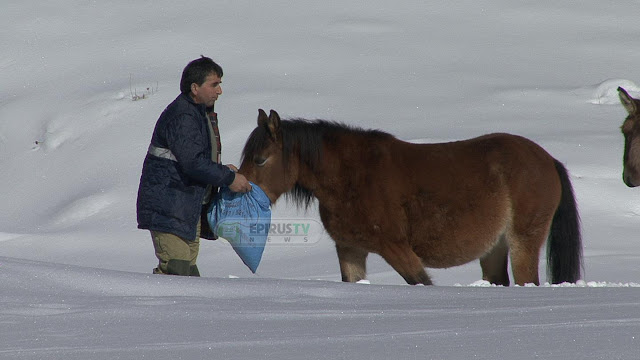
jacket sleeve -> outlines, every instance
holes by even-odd
[[[177,159],[178,167],[189,177],[198,182],[206,184],[210,184],[217,187],[228,186],[235,180],[235,173],[226,166],[213,162],[210,157],[211,151],[209,141],[209,135],[201,132],[203,128],[196,118],[188,114],[184,114],[169,121],[166,130],[166,137],[168,147]]]

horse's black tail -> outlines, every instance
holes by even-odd
[[[547,245],[547,263],[548,275],[554,284],[565,282],[574,283],[581,278],[582,262],[582,244],[580,230],[580,220],[573,190],[567,170],[559,161],[554,160],[556,169],[560,178],[562,191],[561,200],[553,219]]]

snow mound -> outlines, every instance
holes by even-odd
[[[117,201],[117,200],[112,194],[104,193],[99,193],[86,196],[81,196],[76,199],[72,199],[65,205],[60,206],[57,213],[53,219],[53,223],[54,225],[62,228],[77,224],[90,217],[99,213]]]
[[[581,280],[574,283],[570,283],[552,284],[546,283],[543,287],[585,287],[589,288],[604,287],[627,288],[625,287],[640,287],[640,284],[631,282],[632,283],[618,283],[606,282],[590,281],[586,282]]]
[[[589,103],[600,105],[611,105],[620,103],[619,97],[617,89],[620,87],[624,88],[632,97],[640,97],[640,87],[630,80],[622,79],[609,79],[596,86],[592,93],[592,97],[589,101]]]
[[[473,287],[494,287],[498,285],[493,284],[488,281],[484,280],[478,280],[468,285],[468,286]],[[457,286],[462,286],[464,285],[458,284],[454,285]]]
[[[0,242],[8,240],[11,240],[19,237],[23,235],[19,234],[16,234],[10,233],[0,232]]]
[[[558,284],[554,284],[546,283],[539,286],[532,284],[525,284],[524,288],[525,287],[561,287],[568,288],[566,287],[583,288],[631,288],[640,287],[640,284],[632,282],[630,283],[616,283],[608,282],[588,281],[580,280],[575,283],[570,283],[566,282]],[[485,280],[478,280],[468,285],[464,285],[457,283],[453,286],[460,287],[498,287],[499,285],[492,284]]]

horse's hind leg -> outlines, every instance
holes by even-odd
[[[489,281],[490,283],[498,285],[509,286],[510,282],[508,272],[508,248],[505,237],[502,235],[499,241],[490,252],[483,256],[480,260],[480,262],[483,274],[483,280]]]
[[[336,244],[336,248],[339,261],[342,278],[342,281],[347,282],[356,282],[366,278],[366,259],[368,255],[368,252],[364,250],[347,246]]]
[[[422,284],[427,285],[432,285],[432,281],[424,269],[424,266],[421,259],[416,255],[409,245],[401,245],[393,242],[381,250],[380,254],[405,280],[410,285]]]
[[[509,237],[509,242],[511,266],[514,279],[514,283],[522,286],[528,283],[539,285],[538,265],[540,251],[546,237],[546,232],[538,231],[534,231],[526,235],[521,234]]]

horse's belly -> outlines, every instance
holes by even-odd
[[[435,204],[431,201],[416,201],[403,208],[386,208],[383,215],[362,214],[355,209],[339,213],[320,208],[321,217],[326,230],[337,243],[362,249],[370,252],[379,253],[384,248],[395,242],[399,244],[408,242],[416,255],[421,258],[424,265],[431,268],[446,268],[461,265],[477,259],[488,253],[496,244],[505,232],[510,214],[508,198],[502,194],[495,194],[492,198],[477,199],[472,202],[472,207],[455,207],[445,203]]]
[[[431,252],[426,256],[418,254],[421,258],[425,267],[434,268],[448,268],[466,264],[479,258],[487,252],[480,251],[470,251],[470,249],[465,249],[465,251],[459,252]]]
[[[493,249],[505,233],[511,218],[510,207],[506,197],[500,200],[480,205],[472,211],[454,211],[447,213],[432,211],[429,217],[420,217],[414,218],[414,224],[410,240],[415,253],[422,259],[425,266],[435,268],[446,268],[461,265],[477,259],[485,255]]]

